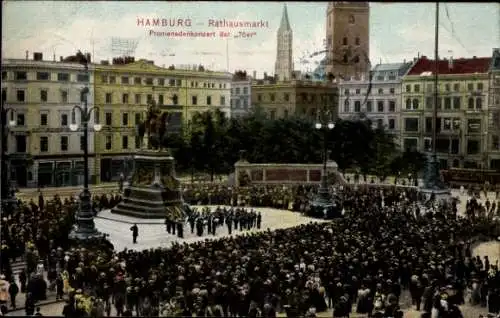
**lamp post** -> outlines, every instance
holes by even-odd
[[[78,105],[75,105],[72,110],[72,122],[69,127],[73,131],[78,131],[79,126],[76,122],[76,110],[79,110],[84,140],[83,138],[84,148],[84,190],[79,194],[80,202],[76,218],[76,226],[68,237],[73,240],[82,241],[87,241],[91,239],[99,238],[103,237],[103,234],[99,233],[95,227],[94,220],[94,216],[92,208],[91,196],[88,185],[89,181],[88,148],[88,125],[91,118],[92,111],[98,112],[99,108],[95,106],[88,109],[87,97],[89,92],[89,87],[84,87],[81,93],[83,101],[83,108]],[[97,121],[93,126],[94,131],[100,131],[101,125]],[[88,68],[86,63],[85,65],[85,69],[88,74]]]
[[[4,102],[1,103],[2,108],[0,113],[1,115],[1,158],[1,192],[2,212],[10,213],[15,208],[17,204],[17,200],[15,196],[15,192],[12,188],[10,180],[10,164],[9,157],[7,153],[8,148],[7,137],[7,131],[8,127],[16,126],[16,122],[14,118],[14,110],[11,108],[7,108],[4,106]],[[7,119],[10,112],[10,119],[8,122]]]
[[[332,199],[328,186],[327,162],[328,160],[328,133],[334,129],[335,125],[332,120],[331,112],[325,108],[318,113],[318,117],[314,127],[318,130],[322,130],[323,134],[323,163],[320,187],[317,195],[310,204],[312,215],[316,217],[331,218],[336,211],[336,205]]]

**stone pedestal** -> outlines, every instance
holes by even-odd
[[[428,200],[432,198],[436,201],[439,202],[445,201],[447,202],[451,201],[452,197],[450,189],[432,189],[420,188],[419,191],[421,193],[425,196],[426,200]]]
[[[423,186],[419,188],[419,192],[425,196],[427,200],[433,199],[437,202],[444,202],[442,201],[450,202],[452,198],[451,194],[451,190],[442,182],[440,175],[439,163],[435,154],[429,154],[426,165],[426,168],[424,172],[424,178]]]
[[[123,199],[118,205],[111,210],[112,213],[147,219],[167,219],[174,222],[184,220],[187,208],[182,197],[181,183],[175,176],[175,172],[174,159],[168,151],[148,150],[141,150],[133,156],[134,164],[134,170],[128,185],[124,188]]]

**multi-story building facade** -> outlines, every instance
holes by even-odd
[[[399,138],[400,122],[399,116],[401,107],[401,82],[402,78],[410,68],[412,63],[404,62],[402,63],[379,64],[374,67],[372,71],[372,79],[363,77],[359,80],[339,81],[339,117],[343,119],[356,119],[360,116],[364,115],[371,120],[375,127],[383,128],[387,131],[394,134],[396,138]]]
[[[250,77],[244,72],[236,72],[233,76],[231,86],[231,117],[241,117],[247,115],[252,110],[251,87],[252,81]]]
[[[230,118],[230,90],[232,74],[206,71],[202,67],[186,70],[173,67],[165,68],[154,65],[154,61],[128,59],[128,64],[122,60],[111,64],[105,61],[95,67],[95,102],[100,108],[99,118],[103,127],[95,142],[96,159],[98,163],[95,167],[95,173],[102,182],[117,180],[122,172],[127,173],[130,169],[132,153],[140,146],[140,142],[136,137],[135,128],[143,119],[149,103],[153,100],[157,103],[162,111],[167,111],[173,114],[172,125],[177,125],[188,122],[195,112],[201,112],[220,109]]]
[[[7,140],[8,152],[13,160],[11,176],[20,187],[64,186],[81,184],[83,180],[83,133],[80,129],[74,132],[69,129],[72,118],[71,113],[75,105],[82,105],[82,90],[85,86],[89,86],[88,106],[93,107],[93,71],[91,67],[86,73],[83,65],[76,63],[70,63],[59,61],[44,61],[41,53],[34,53],[34,58],[29,60],[27,52],[26,59],[2,59],[2,101],[6,107],[11,109],[16,125],[9,128],[10,132]],[[89,129],[88,149],[90,157],[89,162],[90,167],[94,167],[94,133]],[[77,110],[75,119],[79,124],[80,114]],[[91,180],[96,178],[90,173]]]
[[[348,79],[352,77],[360,79],[363,74],[366,75],[370,71],[369,50],[369,2],[341,1],[343,2],[329,2],[326,14],[326,46],[327,52],[325,61],[327,74],[331,73],[337,78]]]
[[[488,137],[488,149],[486,150],[489,162],[489,168],[491,169],[500,170],[500,48],[494,48],[489,71],[488,117],[489,121]]]
[[[479,58],[475,57],[466,59],[445,59],[438,61],[438,95],[436,131],[437,132],[436,149],[441,168],[445,169],[449,167],[472,168],[487,167],[487,160],[484,156],[488,138],[487,129],[487,99],[489,80],[488,74],[491,58]],[[403,149],[413,149],[423,152],[432,149],[435,72],[435,62],[422,55],[403,78],[402,85],[401,133],[400,141]]]
[[[336,84],[329,82],[317,82],[301,80],[282,81],[268,80],[252,80],[252,103],[264,111],[270,119],[286,118],[290,116],[303,116],[315,119],[317,115],[318,108],[328,108],[333,114],[333,120],[338,116],[338,90]]]

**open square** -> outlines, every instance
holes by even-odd
[[[229,236],[227,225],[219,226],[215,236],[208,234],[205,227],[204,236],[198,237],[196,233],[191,233],[190,227],[187,222],[184,226],[184,238],[180,239],[175,235],[166,232],[166,227],[163,220],[149,220],[113,214],[108,209],[99,213],[98,217],[95,218],[95,224],[98,230],[103,233],[109,234],[108,238],[114,246],[115,250],[119,251],[125,249],[141,250],[162,247],[170,247],[174,242],[183,243],[190,243],[202,240],[226,237]],[[315,219],[303,216],[299,213],[286,210],[282,210],[270,208],[252,208],[256,211],[260,212],[262,216],[262,224],[261,229],[254,228],[250,230],[244,231],[233,229],[231,235],[241,235],[254,232],[263,231],[268,229],[273,230],[292,227],[313,222],[324,222],[323,220]],[[139,233],[137,244],[132,244],[132,233],[130,229],[136,223],[139,229]],[[193,208],[200,210],[206,207],[210,207],[213,212],[218,206],[193,206]]]

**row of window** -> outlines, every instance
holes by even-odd
[[[452,110],[461,110],[462,98],[457,96],[458,97],[446,97],[437,99],[437,109]],[[478,110],[482,109],[483,99],[482,97],[469,97],[467,100],[467,109],[472,110]],[[420,98],[407,98],[405,102],[405,110],[418,110]],[[434,105],[435,97],[426,97],[426,109],[433,109]]]
[[[462,122],[460,118],[443,117],[437,117],[436,124],[436,130],[438,133],[442,131],[459,131],[462,127]],[[419,118],[404,118],[404,130],[407,132],[420,132]],[[475,119],[468,119],[466,129],[467,133],[475,133],[473,134],[481,133],[481,119],[473,118]],[[433,129],[433,117],[425,117],[425,132],[431,133]]]
[[[41,136],[39,142],[40,148],[40,152],[43,153],[49,152],[49,136]],[[60,151],[64,152],[69,150],[69,136],[60,136],[59,142],[60,146]],[[105,150],[112,150],[112,140],[113,140],[111,135],[105,135]],[[129,136],[122,136],[122,149],[126,150],[129,149]],[[80,149],[82,152],[85,148],[84,136],[80,136]],[[140,137],[135,137],[135,147],[136,149],[140,148]],[[18,150],[18,152],[24,152]],[[25,137],[24,135],[20,137]]]
[[[30,79],[32,72],[22,71],[15,71],[14,74],[14,80],[19,81],[37,80],[38,81],[53,81],[55,80],[59,82],[70,82],[74,76],[71,75],[77,75],[73,79],[77,82],[89,82],[89,74],[71,74],[66,72],[62,72],[54,74],[50,72],[36,72],[35,77]],[[2,71],[2,80],[4,81],[9,79],[9,73],[11,72],[6,71]]]
[[[113,146],[113,139],[111,135],[106,135],[105,138],[105,149],[108,150],[112,150]],[[129,146],[129,136],[122,136],[122,145],[121,145],[123,150],[127,150],[130,149]],[[134,145],[135,149],[139,149],[141,145],[141,141],[139,136],[135,136],[134,139]]]
[[[39,122],[40,126],[46,127],[49,126],[49,112],[40,112]],[[68,127],[70,123],[69,120],[69,113],[60,113],[59,116],[60,127]],[[17,113],[15,118],[16,122],[16,126],[20,126],[22,127],[26,125],[25,114],[23,113]],[[113,112],[105,112],[105,126],[113,126]],[[121,113],[121,126],[129,126],[129,113]],[[134,125],[138,125],[141,121],[142,117],[141,113],[135,113],[135,118]],[[99,116],[97,112],[95,122],[99,122]]]
[[[40,150],[41,153],[45,153],[49,151],[49,137],[47,136],[41,136],[39,140],[39,144]],[[60,143],[59,141],[60,147],[60,151],[64,152],[69,150],[69,136],[61,136],[59,137]],[[80,135],[80,149],[82,152],[85,148],[84,137]]]
[[[242,91],[244,95],[248,95],[249,91],[249,88],[247,87],[243,87],[243,90],[241,90],[240,86],[235,88],[231,88],[231,94],[240,95]]]
[[[138,85],[155,86],[159,86],[182,87],[182,80],[178,79],[172,79],[158,78],[148,77],[143,79],[142,77],[135,77],[123,76],[119,77],[112,75],[101,75],[101,82],[107,84]],[[211,82],[203,82],[202,85],[197,81],[190,81],[190,87],[194,88],[198,88],[202,86],[205,88],[213,88],[226,89],[228,83],[218,83],[218,84]],[[120,79],[118,84],[118,78]]]
[[[436,142],[436,151],[439,153],[456,154],[460,154],[460,139],[438,138]],[[475,155],[481,153],[481,140],[475,139],[467,139],[466,152],[469,155]],[[419,150],[418,145],[418,138],[409,137],[403,139],[403,146],[405,150]],[[427,136],[424,140],[423,149],[419,149],[424,151],[428,151],[432,149],[432,138],[427,138]]]
[[[105,98],[105,104],[114,104],[115,101],[113,97],[115,95],[112,93],[106,93]],[[129,104],[130,102],[129,94],[123,92],[121,102],[124,104]],[[179,105],[179,98],[175,93],[171,98],[171,105]],[[165,105],[165,100],[164,95],[160,94],[158,96],[157,103],[160,105]],[[135,99],[134,100],[136,104],[141,104],[142,100],[142,94],[134,94]],[[191,95],[191,105],[198,105],[198,95]],[[206,105],[209,106],[213,105],[213,101],[212,96],[206,96]],[[219,103],[220,106],[225,106],[226,102],[225,96],[220,96]],[[153,95],[149,93],[146,97],[146,102],[149,103],[153,100]]]
[[[317,98],[319,102],[325,102],[327,97],[331,103],[332,102],[333,102],[335,98],[335,94],[328,94],[328,97],[323,94],[316,94],[300,93],[300,100],[303,102],[315,102]],[[269,101],[273,102],[276,101],[276,95],[275,93],[271,93],[267,95],[259,94],[257,94],[257,101],[261,102],[264,100],[263,96],[267,96]],[[285,93],[281,96],[283,96],[283,101],[287,102],[290,101],[290,95],[289,93]]]
[[[344,91],[344,95],[349,96],[351,92],[350,89],[345,89]],[[355,94],[357,95],[361,94],[361,89],[358,88],[354,90]],[[382,88],[378,88],[377,93],[380,94],[384,94],[384,89]],[[389,88],[389,93],[393,95],[394,93],[395,95],[395,88]]]
[[[235,108],[239,108],[242,107],[246,109],[249,105],[249,98],[248,98],[241,96],[240,98],[232,99],[231,102],[231,107]]]
[[[385,101],[380,100],[376,102],[377,108],[376,106],[376,111],[382,113],[385,111]],[[347,113],[351,112],[351,103],[349,99],[344,100],[344,112]],[[392,101],[388,101],[388,112],[396,112],[396,102],[391,100]],[[361,101],[357,100],[358,101],[354,101],[354,112],[358,113],[362,111],[361,108],[362,104]],[[371,113],[369,112],[374,112],[373,108],[373,104],[372,101],[367,101],[365,107],[366,105],[366,112]]]
[[[36,102],[46,103],[49,102],[70,103],[68,96],[69,96],[68,91],[64,90],[59,90],[59,100],[55,101],[49,100],[49,94],[47,89],[41,89],[39,94],[39,98]],[[27,102],[27,97],[26,90],[22,89],[16,89],[16,102],[23,103]],[[5,87],[2,91],[2,101],[7,103],[7,90]],[[80,102],[83,102],[86,95],[80,94]]]
[[[349,41],[348,37],[343,37],[342,41],[342,45],[346,46],[349,45]],[[355,37],[354,42],[355,45],[358,46],[360,45],[360,39],[359,37]],[[330,37],[328,37],[328,46],[331,47],[332,43],[332,38]]]
[[[461,86],[463,86],[459,83],[453,83],[453,87],[451,83],[445,83],[440,85],[442,89],[447,92],[452,92],[452,86],[453,88],[453,92],[460,92]],[[405,89],[406,93],[420,93],[421,91],[421,85],[419,84],[406,84]],[[474,83],[472,82],[468,82],[466,88],[467,86],[467,91],[474,91],[476,86],[476,90],[481,91],[484,89],[483,83],[481,82]],[[434,85],[433,83],[429,83],[428,85],[427,83],[427,92],[433,92],[434,90]],[[412,91],[412,87],[413,85],[413,89]]]

